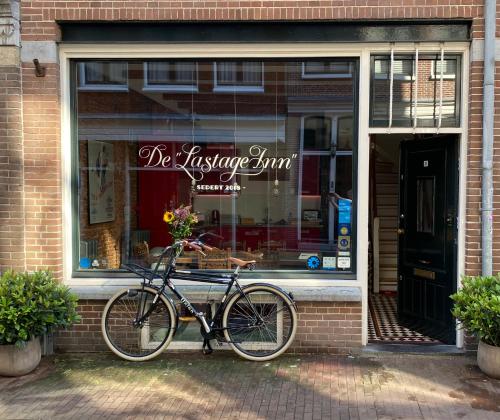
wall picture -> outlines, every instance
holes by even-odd
[[[113,145],[107,142],[95,141],[88,141],[88,148],[89,184],[89,223],[92,224],[114,221],[115,215],[114,183],[113,168],[114,157],[113,152]]]

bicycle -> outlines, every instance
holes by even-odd
[[[114,295],[107,303],[104,309],[101,325],[105,342],[114,353],[124,359],[131,361],[145,361],[156,357],[168,347],[176,332],[179,319],[176,306],[165,290],[170,290],[184,308],[192,314],[200,324],[200,331],[203,337],[203,354],[209,354],[213,351],[210,340],[217,340],[217,344],[228,343],[239,356],[252,361],[266,361],[277,357],[287,350],[293,341],[297,327],[297,313],[293,295],[274,285],[266,283],[253,283],[242,287],[238,280],[241,269],[254,270],[256,260],[246,261],[232,257],[228,258],[237,268],[231,273],[210,273],[176,269],[176,260],[186,246],[205,256],[214,249],[200,239],[212,233],[204,233],[192,241],[178,241],[164,249],[152,270],[133,263],[125,264],[125,269],[143,278],[140,287],[122,290]],[[206,313],[196,310],[189,300],[178,290],[172,280],[185,280],[228,286],[214,315],[208,304]],[[154,280],[163,280],[161,285],[152,284]],[[158,270],[165,259],[164,271]]]

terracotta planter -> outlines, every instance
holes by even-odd
[[[35,338],[30,340],[24,348],[19,348],[14,345],[0,345],[0,376],[19,376],[27,374],[36,368],[40,362],[41,358],[41,348],[39,338]]]
[[[481,370],[486,374],[491,377],[495,378],[500,379],[500,347],[489,345],[480,340],[478,348],[477,357],[478,364]]]

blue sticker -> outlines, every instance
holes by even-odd
[[[320,266],[321,262],[318,256],[312,256],[307,259],[307,267],[310,269],[318,269]]]
[[[84,257],[80,259],[80,267],[83,269],[90,269],[91,267],[92,262],[90,258]]]
[[[346,199],[339,199],[338,202],[338,220],[339,224],[350,224],[351,222],[351,201]]]

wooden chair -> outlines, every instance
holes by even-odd
[[[215,250],[208,252],[206,256],[199,256],[198,263],[198,269],[231,269],[231,264],[229,258],[231,255],[231,250],[222,250],[213,248]]]
[[[242,240],[244,241],[236,241],[234,244],[235,248],[233,249],[237,250],[240,250],[245,251],[246,249],[246,241]],[[223,243],[222,241],[221,248],[224,249],[232,249],[233,245],[233,242],[231,241],[224,241]]]

